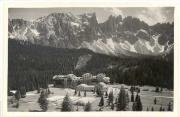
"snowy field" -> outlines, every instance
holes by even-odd
[[[92,106],[92,110],[94,111],[98,111],[99,110],[99,106],[98,106],[100,99],[100,97],[98,97],[92,92],[87,92],[87,96],[85,98],[84,96],[84,92],[81,92],[81,96],[74,96],[74,89],[67,89],[50,87],[50,91],[54,93],[52,94],[50,94],[48,98],[49,103],[48,107],[48,111],[52,112],[55,111],[57,112],[61,110],[61,104],[65,95],[68,94],[70,97],[74,105],[74,109],[75,111],[77,107],[79,111],[83,111],[83,106],[76,106],[77,102],[84,103],[90,102]],[[155,111],[159,111],[159,109],[161,106],[167,110],[167,106],[169,102],[173,102],[173,91],[169,91],[168,89],[163,89],[163,92],[161,93],[154,92],[155,88],[156,87],[148,86],[142,86],[144,87],[140,87],[141,91],[139,95],[141,96],[141,100],[143,105],[143,111],[147,111],[147,107],[150,111],[153,106],[154,110]],[[14,106],[12,105],[14,104],[8,103],[8,111],[12,111],[27,112],[31,111],[32,112],[36,112],[41,111],[41,110],[38,103],[37,102],[40,94],[37,94],[37,91],[30,91],[32,92],[27,92],[26,98],[21,98],[19,102],[19,108],[12,107]],[[119,92],[119,88],[122,86],[120,85],[108,85],[108,92],[112,91],[113,89],[114,97],[118,97],[117,96]],[[112,111],[108,105],[107,107],[107,98],[105,98],[105,105],[103,109],[103,111]],[[130,86],[128,86],[124,85],[129,94],[129,99],[131,95],[129,90],[130,88]],[[129,102],[129,109],[127,110],[131,111],[132,109],[132,102]],[[157,104],[155,106],[154,104],[154,100],[155,96],[157,100]],[[9,100],[13,97],[9,96],[8,99]],[[136,92],[135,95],[136,97]]]

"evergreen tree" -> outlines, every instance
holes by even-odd
[[[47,93],[48,95],[52,93],[51,92],[48,86]]]
[[[140,93],[140,88],[138,88],[137,92]]]
[[[38,102],[41,108],[44,112],[48,110],[48,101],[46,95],[46,93],[43,89],[38,100]]]
[[[129,95],[127,91],[126,94],[126,104],[129,103]]]
[[[137,109],[135,110],[139,111],[142,111],[143,108],[140,96],[138,96],[137,103]]]
[[[71,100],[68,95],[66,95],[63,100],[62,105],[61,111],[65,112],[68,111],[73,111],[73,104]]]
[[[19,102],[18,100],[15,106],[15,108],[19,108]]]
[[[154,108],[152,106],[151,111],[154,111]]]
[[[163,111],[162,104],[159,110],[159,111]]]
[[[45,89],[45,97],[47,98],[48,97],[50,93],[48,92],[51,92],[47,89],[49,88]]]
[[[79,106],[77,105],[76,111],[79,111]]]
[[[149,108],[147,106],[147,111],[149,111]]]
[[[81,96],[81,94],[79,90],[78,96]]]
[[[133,102],[132,109],[133,111],[137,111],[137,102]]]
[[[21,98],[25,98],[26,96],[26,90],[24,86],[20,88],[20,90]]]
[[[172,111],[171,104],[169,101],[168,105],[168,109],[166,110],[171,111]]]
[[[118,98],[117,107],[117,111],[125,110],[127,104],[126,99],[126,92],[123,86],[122,85]]]
[[[101,90],[97,88],[96,91],[97,96],[103,96],[103,94]]]
[[[38,83],[37,88],[37,92],[39,95],[40,91],[40,87]]]
[[[157,99],[155,97],[154,102],[155,105],[157,103]]]
[[[134,102],[134,93],[132,93],[131,98],[131,102]]]
[[[131,94],[134,92],[134,88],[131,86],[130,90]]]
[[[162,86],[160,91],[163,92],[163,89]]]
[[[91,105],[91,103],[89,102],[85,105],[84,110],[85,111],[91,111],[92,110]]]
[[[17,90],[15,94],[15,99],[19,101],[20,97],[21,99],[21,94],[19,90]]]
[[[114,103],[111,104],[111,109],[114,110]]]
[[[156,87],[156,88],[155,92],[159,92],[159,87]]]
[[[142,111],[143,108],[140,96],[137,96],[137,101],[133,103],[132,110],[135,111]]]
[[[115,104],[119,103],[118,102],[118,98],[115,99]]]
[[[137,102],[139,97],[138,92],[135,99],[136,103]]]
[[[108,95],[108,92],[106,91],[105,96],[107,99]]]
[[[112,102],[113,104],[114,97],[113,92],[112,90],[109,94],[108,99],[108,104],[109,106]]]
[[[101,101],[100,99],[99,105],[100,107],[104,106],[104,98],[105,97],[101,96]]]
[[[74,95],[78,94],[77,93],[76,89],[75,88]]]
[[[86,97],[86,89],[84,92],[84,97]]]

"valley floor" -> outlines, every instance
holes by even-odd
[[[98,105],[100,101],[100,97],[98,97],[92,92],[87,92],[87,94],[85,98],[84,96],[84,92],[81,92],[81,96],[74,96],[74,89],[54,88],[51,84],[50,87],[50,91],[53,93],[49,95],[48,100],[49,101],[48,110],[50,112],[60,112],[61,110],[61,104],[65,95],[68,93],[68,94],[73,102],[75,111],[82,111],[84,110],[84,106],[79,106],[75,105],[76,102],[80,102],[85,103],[90,102],[92,106],[92,111],[99,111],[99,107],[100,108]],[[149,110],[149,112],[153,106],[154,110],[155,111],[159,111],[159,110],[161,106],[167,111],[169,101],[170,102],[173,104],[173,91],[171,91],[167,89],[163,89],[163,92],[155,92],[155,87],[149,86],[142,86],[144,87],[140,87],[141,91],[139,94],[140,95],[143,107],[143,111],[147,111],[147,107]],[[13,112],[39,112],[41,111],[40,107],[38,103],[38,99],[40,94],[37,94],[37,91],[26,92],[26,96],[25,98],[21,98],[19,102],[19,108],[15,108],[14,105],[15,104],[10,103],[10,101],[12,98],[12,96],[9,96],[8,99],[8,111]],[[122,86],[119,84],[117,85],[108,85],[108,92],[112,90],[113,90],[114,96],[116,98],[119,92],[119,88]],[[105,105],[104,103],[103,111],[111,111],[116,111],[116,108],[113,110],[108,105],[108,98],[104,98],[105,100],[104,99]],[[132,111],[132,106],[133,102],[129,102],[127,111]],[[129,92],[130,86],[124,85],[129,94],[129,100],[131,96],[130,90]],[[155,106],[154,102],[154,98],[158,99],[157,100],[157,104]],[[135,95],[136,97],[136,92]]]

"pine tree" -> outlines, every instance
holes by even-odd
[[[156,88],[155,92],[159,92],[159,87],[156,87]]]
[[[103,94],[101,90],[100,89],[96,89],[96,92],[97,96],[103,96]]]
[[[79,111],[79,108],[77,104],[76,112],[77,111]]]
[[[48,92],[51,92],[47,89],[49,88],[45,89],[45,97],[47,98],[48,97],[50,93]]]
[[[52,93],[51,92],[49,88],[49,86],[47,90],[48,95]]]
[[[129,95],[127,91],[126,94],[126,104],[129,103]]]
[[[119,103],[118,102],[118,98],[115,99],[115,104]]]
[[[133,102],[132,109],[133,111],[137,111],[137,102]]]
[[[140,96],[138,96],[137,103],[137,111],[142,111],[143,108]]]
[[[86,97],[86,89],[84,92],[84,97]]]
[[[131,98],[131,102],[134,102],[134,93],[132,93]]]
[[[81,94],[79,90],[78,96],[81,96]]]
[[[77,93],[76,89],[75,88],[74,95],[78,94]]]
[[[107,99],[108,95],[108,92],[106,91],[105,96]]]
[[[18,100],[15,106],[15,108],[19,108],[19,102]]]
[[[112,90],[109,94],[108,99],[108,104],[109,106],[112,102],[113,104],[114,97],[113,92]]]
[[[137,96],[137,100],[136,98],[137,101],[133,103],[132,110],[135,111],[142,111],[143,108],[140,96]]]
[[[131,85],[130,91],[132,95],[134,93],[134,89]]]
[[[151,111],[154,111],[154,108],[152,106]]]
[[[157,99],[155,97],[154,102],[155,105],[157,103]]]
[[[111,107],[111,109],[114,110],[114,104],[112,102]]]
[[[162,104],[159,110],[159,111],[163,111]]]
[[[37,92],[39,95],[40,91],[40,86],[38,82],[37,84]]]
[[[149,108],[147,106],[147,111],[149,111]]]
[[[104,98],[105,97],[101,96],[101,101],[100,99],[99,105],[100,107],[104,106]]]
[[[85,105],[84,110],[85,111],[91,111],[92,110],[91,105],[91,103],[89,102]]]
[[[15,99],[19,101],[20,97],[21,99],[21,94],[19,90],[17,90],[15,94]]]
[[[137,102],[139,97],[138,92],[135,99],[136,103]]]
[[[163,89],[162,86],[160,91],[163,92]]]
[[[48,101],[46,95],[46,93],[43,89],[38,100],[38,102],[41,108],[44,112],[48,110]]]
[[[26,96],[26,90],[24,86],[20,88],[20,90],[21,98],[25,98]]]
[[[171,103],[169,101],[168,108],[167,110],[169,111],[172,111],[171,107]]]
[[[118,98],[117,107],[117,111],[125,110],[127,104],[126,99],[126,92],[123,86],[122,85]]]
[[[66,95],[63,100],[62,105],[61,111],[65,112],[68,111],[73,111],[73,104],[71,100],[68,95]]]
[[[138,93],[140,93],[140,88],[138,88]]]

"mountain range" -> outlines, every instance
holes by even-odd
[[[130,16],[124,17],[123,19],[121,15],[117,16],[110,16],[107,20],[102,23],[98,23],[98,21],[95,13],[87,13],[80,15],[75,15],[71,13],[52,13],[47,16],[41,17],[35,20],[31,21],[26,20],[22,19],[9,19],[8,28],[8,35],[9,39],[22,40],[35,44],[54,47],[58,48],[79,49],[85,48],[97,53],[116,56],[129,56],[152,55],[154,56],[159,55],[165,55],[173,50],[174,42],[174,23],[160,23],[150,26],[146,23],[140,19]]]

